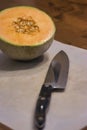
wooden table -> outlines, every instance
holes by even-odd
[[[0,10],[2,10],[2,9],[14,6],[23,5],[33,6],[41,9],[48,13],[53,19],[55,23],[57,29],[56,32],[55,39],[62,42],[66,44],[68,44],[80,47],[86,49],[87,49],[87,0],[62,0],[64,1],[58,0],[26,0],[0,0],[3,2],[0,2]]]

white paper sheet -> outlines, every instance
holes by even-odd
[[[31,62],[22,62],[14,61],[10,59],[1,52],[0,53],[0,122],[4,123],[5,124],[15,130],[36,130],[33,126],[33,120],[35,107],[38,95],[46,75],[47,70],[52,59],[55,55],[57,53],[62,50],[66,52],[69,57],[70,63],[69,74],[66,89],[67,90],[63,93],[53,93],[48,113],[47,114],[46,125],[44,129],[47,130],[79,130],[83,127],[87,125],[87,50],[82,49],[64,44],[54,40],[53,44],[52,45],[48,51],[43,56],[38,59]]]

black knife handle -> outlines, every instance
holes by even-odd
[[[43,85],[40,92],[39,97],[37,101],[35,115],[35,123],[36,127],[41,128],[43,128],[45,125],[46,116],[46,112],[50,102],[51,97],[52,87],[51,85]]]

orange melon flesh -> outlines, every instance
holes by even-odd
[[[54,24],[52,20],[47,14],[40,10],[36,8],[23,6],[18,6],[20,7],[15,7],[6,9],[0,12],[0,39],[1,39],[8,42],[8,43],[19,46],[35,46],[41,44],[42,44],[46,41],[47,41],[52,37],[55,32],[55,28]],[[18,19],[19,17],[27,19],[30,17],[32,17],[32,18],[35,22],[38,27],[39,27],[39,31],[38,31],[34,33],[29,34],[25,33],[20,33],[16,32],[14,27],[13,24],[14,21],[17,21],[17,17]]]

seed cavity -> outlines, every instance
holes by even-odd
[[[17,19],[12,22],[12,24],[15,30],[15,32],[20,33],[26,34],[30,34],[31,35],[32,34],[36,34],[34,33],[40,32],[39,26],[36,24],[35,20],[33,20],[33,19],[30,15],[29,17],[25,18],[27,17],[18,17]]]

